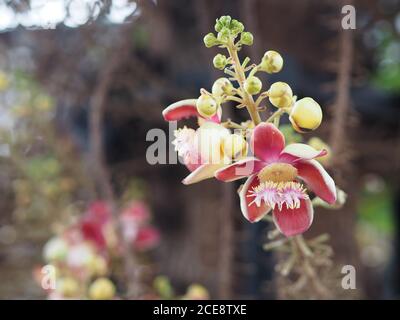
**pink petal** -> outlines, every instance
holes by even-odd
[[[185,156],[183,158],[183,162],[188,169],[188,170],[192,172],[198,168],[202,165],[202,160],[200,154],[199,154],[195,151],[196,152],[189,153]]]
[[[243,186],[239,193],[240,200],[240,204],[242,213],[247,220],[251,222],[257,222],[270,211],[270,207],[263,202],[261,204],[259,207],[254,203],[251,202],[255,199],[249,196],[254,187],[259,186],[260,182],[256,174],[248,178],[246,182]]]
[[[182,182],[183,184],[187,185],[199,182],[206,179],[213,177],[216,171],[226,165],[222,163],[223,164],[204,164],[200,166],[188,175]]]
[[[304,159],[305,160],[309,160],[326,155],[327,153],[326,149],[321,150],[317,150],[310,146],[306,144],[298,143],[294,143],[285,147],[282,152],[279,158],[281,162],[287,162],[291,163],[300,160]]]
[[[254,158],[246,158],[226,167],[223,168],[216,171],[215,176],[217,179],[225,182],[229,182],[249,176],[260,171],[266,164],[263,162]]]
[[[283,135],[273,124],[269,123],[261,123],[254,128],[253,133],[251,139],[251,147],[253,152],[256,157],[268,163],[275,162],[278,158],[285,145],[285,140]]]
[[[199,115],[197,111],[196,104],[196,99],[185,99],[187,100],[182,100],[174,103],[170,105],[165,109],[163,110],[162,114],[165,120],[168,121],[176,121],[191,117],[198,117]]]
[[[185,99],[187,100],[182,100],[174,103],[170,105],[165,109],[163,110],[162,115],[166,121],[176,121],[186,119],[192,117],[197,117],[204,118],[197,112],[196,103],[196,99]],[[222,109],[218,107],[218,110],[216,114],[208,119],[209,120],[216,123],[221,123]]]
[[[218,107],[217,113],[213,116],[209,118],[209,120],[216,123],[220,123],[221,122],[222,112],[222,108],[220,107]]]
[[[320,198],[330,204],[336,203],[336,189],[334,180],[330,176],[319,162],[315,160],[304,160],[296,163],[295,166],[298,171],[298,175],[301,179],[305,181],[306,185]]]
[[[300,202],[300,207],[293,209],[287,208],[285,203],[280,211],[277,206],[273,211],[273,219],[276,226],[281,233],[288,237],[303,233],[311,226],[313,219],[313,207],[311,201],[308,199],[305,200],[303,198]]]
[[[144,251],[150,249],[154,247],[159,243],[160,237],[158,230],[154,228],[149,226],[150,227],[145,227],[139,230],[136,238],[134,242],[134,247],[140,251]]]

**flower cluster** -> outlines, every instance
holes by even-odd
[[[217,79],[212,86],[211,92],[201,88],[199,98],[179,101],[167,107],[163,112],[163,116],[166,121],[176,121],[191,117],[197,117],[199,126],[196,130],[184,127],[175,131],[175,149],[191,173],[183,180],[183,184],[191,184],[212,177],[225,182],[248,178],[241,187],[239,193],[242,214],[251,222],[259,221],[271,210],[276,227],[286,236],[301,234],[309,228],[313,219],[313,208],[309,191],[330,205],[336,202],[336,188],[333,180],[319,162],[314,159],[327,156],[327,149],[316,150],[309,144],[297,143],[285,144],[285,136],[279,129],[280,118],[286,113],[294,130],[301,134],[317,129],[322,122],[322,111],[320,105],[309,96],[298,100],[289,85],[284,82],[276,82],[271,84],[268,90],[262,92],[263,82],[255,75],[260,71],[270,74],[279,72],[283,67],[283,59],[279,53],[271,50],[266,52],[259,63],[250,65],[249,57],[240,62],[238,53],[244,45],[252,45],[253,35],[245,30],[242,23],[228,16],[224,16],[216,20],[215,33],[209,33],[204,38],[205,47],[217,47],[227,49],[229,56],[218,53],[213,60],[214,67],[223,71],[230,77]],[[222,122],[222,108],[236,102],[236,108],[246,108],[252,120],[238,124],[229,120]],[[267,98],[274,111],[266,120],[262,120],[262,112],[268,110],[268,105],[262,105]]]
[[[123,247],[116,234],[111,212],[108,204],[103,201],[96,201],[90,205],[83,217],[49,240],[43,248],[43,256],[48,266],[53,267],[55,272],[54,287],[46,286],[49,299],[87,298],[96,300],[117,298],[117,292],[116,285],[113,281],[113,262],[124,254]],[[142,252],[153,248],[159,242],[159,232],[149,224],[150,218],[150,213],[146,205],[140,201],[134,201],[122,211],[120,216],[123,236],[131,245],[132,252]],[[45,280],[40,274],[40,268],[35,273],[42,286]]]

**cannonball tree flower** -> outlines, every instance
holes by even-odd
[[[232,162],[232,157],[241,156],[247,149],[247,145],[244,139],[241,140],[236,137],[232,137],[231,132],[221,124],[221,109],[219,106],[217,112],[212,116],[207,118],[200,114],[196,105],[197,99],[187,99],[172,104],[163,111],[163,116],[166,121],[177,121],[192,117],[198,117],[199,126],[196,130],[185,127],[179,129],[175,131],[175,139],[173,143],[178,154],[183,160],[183,162],[191,172],[182,182],[185,184],[192,184],[214,176],[215,171],[223,167]],[[231,145],[233,139],[236,144],[233,148]],[[238,154],[232,154],[232,150],[236,150]],[[229,148],[224,148],[226,142]]]
[[[313,207],[306,189],[303,183],[320,198],[330,204],[336,203],[336,192],[335,183],[319,162],[312,159],[326,155],[326,150],[318,151],[308,145],[299,143],[290,144],[285,147],[285,137],[272,123],[261,123],[255,127],[252,134],[250,146],[255,157],[244,159],[217,171],[214,176],[219,180],[227,182],[247,177],[247,180],[239,192],[241,209],[244,216],[251,222],[257,222],[272,209],[273,219],[278,229],[286,236],[293,236],[305,232],[310,226],[313,220]]]
[[[160,237],[159,231],[154,227],[150,225],[150,211],[146,204],[141,201],[132,201],[128,207],[124,210],[121,215],[122,229],[122,233],[126,240],[132,244],[133,248],[139,251],[145,251],[153,248],[159,243]]]

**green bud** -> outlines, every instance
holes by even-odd
[[[241,35],[241,42],[242,44],[247,45],[249,46],[253,44],[253,35],[249,32],[243,32]]]
[[[217,54],[214,58],[213,60],[213,64],[215,68],[220,70],[224,69],[227,64],[227,60],[226,56],[221,54]]]
[[[197,99],[196,103],[196,107],[198,112],[201,116],[208,118],[211,117],[217,113],[218,105],[215,99],[209,95],[203,94]]]
[[[215,29],[215,31],[220,32],[224,26],[229,28],[231,21],[231,17],[229,16],[221,16],[220,18],[216,20]]]
[[[257,77],[256,76],[252,76],[248,78],[247,78],[244,84],[244,87],[247,92],[252,95],[258,94],[261,90],[262,88],[262,84],[261,80]]]
[[[223,27],[219,33],[218,32],[217,38],[218,40],[223,41],[227,41],[230,35],[230,31],[227,27]]]
[[[208,33],[203,39],[205,46],[208,48],[212,47],[218,44],[218,40],[217,39],[213,33]]]
[[[233,34],[236,35],[244,31],[244,24],[239,21],[235,19],[233,19],[230,24],[230,28]]]

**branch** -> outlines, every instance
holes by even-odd
[[[102,135],[103,131],[104,111],[107,99],[108,93],[113,81],[115,71],[128,59],[129,55],[131,42],[127,40],[132,26],[128,24],[123,26],[120,35],[119,43],[111,48],[112,53],[108,63],[100,73],[98,77],[98,82],[94,90],[90,103],[90,112],[89,116],[90,136],[91,167],[93,171],[93,176],[99,188],[98,193],[103,198],[109,203],[111,210],[116,233],[123,245],[124,254],[125,274],[127,278],[127,297],[136,298],[140,296],[141,290],[138,271],[138,267],[133,254],[132,255],[130,244],[124,239],[118,217],[114,193],[111,182],[110,174],[106,164]]]

